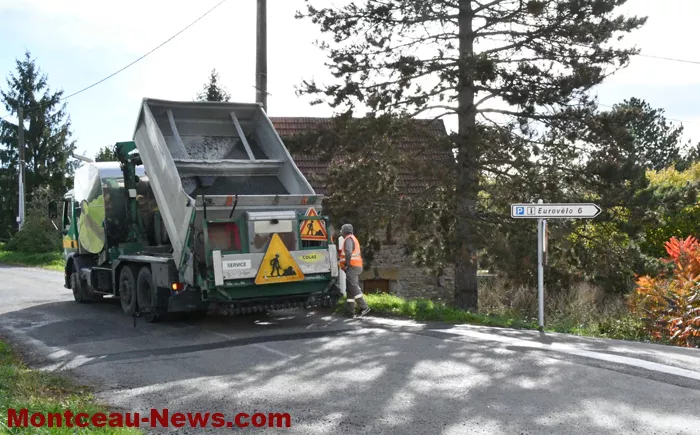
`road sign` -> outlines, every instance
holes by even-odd
[[[600,207],[592,203],[551,203],[547,204],[521,203],[521,204],[511,204],[511,217],[516,218],[530,218],[539,219],[562,218],[593,218],[599,215],[601,211]]]
[[[307,220],[302,222],[300,229],[301,238],[302,240],[319,241],[324,241],[328,239],[328,236],[324,224],[325,222],[321,220]],[[317,214],[313,206],[307,210],[306,217],[316,217]]]
[[[278,234],[274,233],[272,237],[268,248],[262,261],[254,283],[259,285],[273,283],[299,281],[304,279],[304,275],[288,250],[285,246]]]

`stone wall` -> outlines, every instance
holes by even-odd
[[[360,278],[363,292],[368,293],[379,291],[386,291],[397,296],[405,298],[427,298],[437,301],[450,302],[453,298],[454,268],[447,269],[442,277],[433,276],[426,268],[414,266],[410,256],[405,254],[405,241],[400,235],[394,236],[390,243],[387,242],[386,231],[378,234],[382,242],[381,250],[376,254],[370,265],[366,267]],[[337,244],[337,235],[333,234],[333,237]]]
[[[385,292],[404,298],[425,298],[450,304],[454,299],[454,267],[447,267],[441,277],[434,276],[425,268],[417,267],[413,265],[411,256],[404,254],[406,248],[405,239],[400,235],[393,236],[391,242],[387,241],[386,231],[378,234],[382,243],[380,250],[370,264],[366,266],[364,271],[360,278],[362,288],[364,293]],[[496,275],[479,272],[478,279],[480,285],[487,283],[496,277]],[[331,225],[330,230],[332,239],[337,243],[339,232]]]
[[[406,246],[401,236],[394,236],[392,243],[387,243],[386,232],[379,233],[382,241],[381,249],[369,265],[365,265],[365,269],[360,277],[362,291],[366,293],[387,292],[403,298],[425,298],[450,304],[454,299],[454,267],[447,267],[441,277],[434,276],[425,268],[417,267],[413,265],[411,256],[404,254]],[[480,286],[489,283],[497,276],[486,272],[480,272],[477,277]],[[331,226],[331,236],[336,244],[338,240],[338,232]]]
[[[446,270],[443,276],[439,277],[434,276],[425,268],[414,266],[411,258],[403,253],[403,244],[398,243],[394,245],[384,245],[371,264],[363,273],[361,277],[365,285],[363,291],[368,293],[372,292],[370,280],[388,280],[389,293],[405,298],[426,298],[448,302],[452,301],[454,276],[451,268]]]

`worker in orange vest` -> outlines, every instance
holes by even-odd
[[[359,285],[359,277],[363,270],[363,263],[361,253],[360,245],[353,233],[353,227],[349,224],[344,224],[341,228],[341,233],[344,239],[344,245],[340,250],[339,256],[340,262],[340,268],[345,272],[346,278],[346,290],[347,294],[346,305],[346,312],[351,317],[355,316],[356,302],[361,310],[360,317],[366,314],[371,310],[365,300]]]

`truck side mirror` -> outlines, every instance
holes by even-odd
[[[58,209],[57,202],[55,201],[50,201],[48,205],[48,211],[49,217],[50,219],[54,219],[58,217]]]

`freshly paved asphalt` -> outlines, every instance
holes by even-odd
[[[37,269],[0,266],[0,334],[20,347],[31,366],[63,372],[97,388],[99,397],[121,412],[137,411],[148,416],[150,408],[167,408],[172,412],[223,412],[229,420],[238,412],[288,412],[292,419],[292,427],[267,431],[294,434],[609,434],[700,434],[700,350],[608,340],[588,339],[555,334],[466,326],[431,325],[377,318],[348,320],[318,313],[299,311],[233,318],[208,317],[201,320],[151,324],[125,317],[117,301],[80,305],[73,301],[71,292],[61,286],[62,275]],[[203,433],[223,430],[183,427],[177,433]],[[238,430],[261,434],[263,430],[250,427]],[[148,433],[174,431],[147,429]]]

